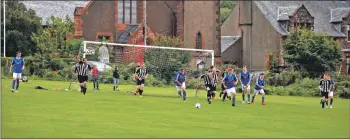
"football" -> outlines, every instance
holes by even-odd
[[[195,108],[201,108],[201,104],[200,103],[196,103],[195,106]]]

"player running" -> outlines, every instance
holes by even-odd
[[[138,79],[136,77],[137,73],[136,73],[140,67],[140,62],[137,62],[134,74],[133,75],[134,78],[137,85],[137,81]],[[136,87],[136,91],[135,91],[134,95],[137,95],[139,91],[138,92],[138,87]]]
[[[222,97],[222,100],[223,102],[227,100],[225,100],[227,96],[226,90],[224,86],[224,83],[221,83],[221,87],[220,98]],[[221,81],[224,77],[226,73],[227,75],[227,71],[225,69],[223,73],[222,71],[221,77]]]
[[[262,94],[262,105],[266,105],[265,101],[264,103],[265,98],[264,87],[265,83],[264,78],[264,73],[261,73],[259,77],[257,78],[256,83],[254,94],[252,98],[251,104],[254,104],[254,100],[255,96],[259,94],[259,93]]]
[[[215,68],[214,66],[210,66],[210,70],[211,68],[210,72],[212,78],[211,82],[212,80],[211,90],[212,100],[215,100],[216,90],[217,85],[218,83],[220,71]]]
[[[186,79],[186,74],[184,69],[180,69],[180,72],[177,72],[175,78],[175,80],[174,80],[178,93],[180,93],[180,96],[182,91],[182,93],[183,101],[186,102],[187,93],[186,92],[186,87],[185,83]]]
[[[13,69],[13,76],[12,87],[11,91],[13,92],[15,92],[13,91],[18,92],[20,80],[22,78],[21,76],[24,69],[24,58],[20,56],[23,54],[21,52],[17,52],[17,56],[13,58],[12,63],[10,69],[9,73],[10,72],[12,72],[12,67]],[[15,91],[15,87],[16,85],[16,89]]]
[[[81,59],[79,59],[79,63],[78,64],[75,68],[75,72],[78,76],[78,80],[81,88],[81,92],[85,95],[86,95],[87,88],[88,76],[91,69],[91,67],[87,62],[87,58],[84,58],[84,62],[81,61]]]
[[[210,105],[212,101],[212,92],[213,94],[212,90],[213,86],[213,80],[212,82],[213,78],[211,73],[211,69],[209,69],[209,71],[208,69],[204,75],[203,74],[201,78],[205,79],[204,80],[204,84],[207,91],[207,100]]]
[[[144,89],[145,79],[147,79],[148,73],[148,69],[145,68],[144,63],[142,63],[135,73],[136,75],[137,81],[136,79],[138,94],[139,92],[140,97],[142,97],[143,89]]]
[[[232,106],[236,106],[235,103],[236,99],[235,97],[236,93],[235,86],[236,86],[238,81],[236,76],[237,75],[233,74],[233,70],[231,67],[227,69],[228,73],[226,74],[225,75],[223,79],[222,78],[222,83],[223,83],[226,90],[227,96],[231,97],[232,99]]]
[[[248,104],[250,104],[250,80],[251,82],[250,74],[247,70],[247,66],[245,65],[243,66],[243,70],[244,71],[240,72],[240,82],[242,86],[242,102],[244,105],[245,101],[245,94],[247,94],[248,98]]]
[[[329,79],[328,81],[328,75],[326,74],[324,74],[323,80],[322,78],[320,82],[319,86],[320,84],[320,89],[322,97],[322,108],[324,108],[326,100],[327,102],[328,100],[328,98],[330,90],[331,83]]]

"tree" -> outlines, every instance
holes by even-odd
[[[232,0],[227,0],[225,1],[220,1],[220,17],[221,23],[225,23],[224,22],[227,18],[235,6],[236,5],[236,1]]]
[[[146,67],[150,69],[152,75],[159,79],[164,80],[168,83],[172,83],[173,77],[176,71],[178,71],[180,68],[185,66],[191,60],[191,56],[189,52],[178,50],[177,50],[155,49],[147,49],[145,53],[145,57],[144,58]],[[158,36],[152,41],[152,45],[156,46],[171,47],[179,47],[183,45],[183,42],[178,38],[173,38],[165,36]]]
[[[6,56],[15,56],[17,51],[22,51],[23,55],[29,55],[36,52],[36,47],[35,43],[31,39],[31,35],[38,32],[42,29],[41,24],[41,18],[37,16],[36,15],[35,11],[31,9],[27,9],[24,4],[19,2],[19,1],[14,0],[12,1],[6,1],[6,23]],[[3,43],[4,39],[4,35],[1,31],[1,40]],[[4,22],[5,21],[1,20],[1,26],[3,26]],[[1,15],[3,15],[3,10],[1,10]],[[2,43],[2,47],[4,47]]]
[[[63,20],[57,17],[51,16],[47,22],[47,24],[46,22],[47,27],[43,29],[43,31],[33,34],[32,39],[37,45],[39,54],[42,55],[46,55],[48,54],[61,52],[62,53],[66,51],[70,51],[68,50],[72,48],[67,48],[67,42],[65,39],[68,33],[70,33],[74,31],[74,24],[72,20],[67,15],[65,20]]]
[[[290,37],[283,43],[284,49],[284,54],[283,58],[296,70],[308,72],[311,77],[316,77],[322,73],[327,72],[336,71],[341,61],[341,49],[338,43],[330,37],[324,35],[320,35],[314,34],[311,30],[305,29],[301,29],[297,32],[292,32]]]

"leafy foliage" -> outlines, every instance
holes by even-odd
[[[31,40],[31,35],[38,32],[42,29],[41,24],[41,18],[37,16],[36,15],[35,11],[31,9],[27,9],[24,4],[19,2],[20,1],[13,0],[15,1],[6,1],[6,37],[6,56],[15,56],[17,51],[22,51],[23,55],[29,55],[36,52],[36,47],[35,42]],[[1,40],[3,43],[4,39],[4,35],[5,34],[1,33]],[[5,20],[1,20],[1,26],[3,26]],[[1,10],[1,15],[3,15],[3,10]],[[3,5],[0,6],[3,7]]]
[[[284,49],[284,59],[292,66],[297,70],[302,71],[307,71],[311,77],[316,77],[322,73],[332,71],[336,71],[339,64],[341,60],[341,49],[339,45],[332,38],[315,34],[310,30],[305,29],[301,29],[301,30],[297,32],[293,32],[291,36],[283,43]]]
[[[66,47],[66,43],[65,39],[68,33],[73,32],[74,26],[73,21],[67,16],[65,20],[63,20],[57,17],[51,16],[47,23],[46,22],[47,27],[41,32],[35,33],[32,37],[32,41],[36,42],[37,46],[39,49],[39,54],[44,55],[45,55],[56,52],[60,52],[60,50],[64,50]]]
[[[224,23],[225,19],[226,20],[230,13],[233,9],[236,4],[236,1],[230,0],[226,0],[228,1],[220,1],[220,17],[221,23]]]
[[[145,53],[145,64],[147,68],[151,70],[151,74],[153,74],[156,78],[161,79],[163,79],[167,81],[167,83],[170,83],[173,78],[174,74],[182,67],[183,67],[191,60],[191,56],[188,52],[184,51],[177,50],[155,49],[147,49]],[[183,43],[180,39],[176,38],[173,38],[165,36],[158,36],[153,40],[152,45],[158,46],[171,47],[179,47],[183,45]]]

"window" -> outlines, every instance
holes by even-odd
[[[202,49],[202,37],[200,32],[197,33],[196,42],[196,49]]]
[[[123,0],[118,0],[118,23],[123,23],[124,19],[122,18],[124,18],[123,11]]]
[[[350,74],[350,57],[346,57],[346,70],[347,74]]]
[[[137,1],[135,0],[118,0],[118,23],[123,24],[137,24]]]
[[[131,8],[131,4],[130,0],[125,0],[124,3],[125,6],[124,9],[125,7],[124,11],[125,11],[124,16],[125,18],[124,17],[124,21],[126,24],[130,24],[130,19],[131,21],[130,16]]]
[[[131,7],[132,11],[131,14],[132,12],[132,19],[131,24],[137,24],[137,1],[135,0],[133,1],[132,2],[132,9]]]

